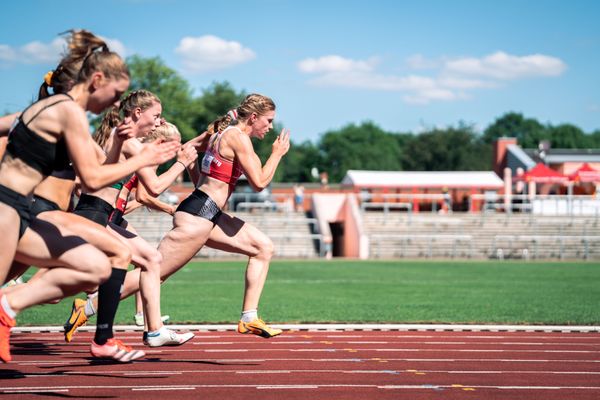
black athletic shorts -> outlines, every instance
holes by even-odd
[[[127,222],[124,218],[124,212],[118,209],[115,209],[109,218],[109,222],[116,225],[121,227],[126,228],[128,223]]]
[[[181,202],[176,211],[182,211],[208,220],[216,224],[217,221],[222,212],[216,203],[205,193],[199,189],[195,189],[186,199]]]
[[[33,201],[31,205],[31,215],[36,216],[43,212],[50,211],[56,211],[61,209],[57,204],[40,196],[34,195]]]
[[[104,200],[96,196],[86,194],[82,194],[79,199],[79,201],[73,212],[74,213],[99,224],[106,227],[108,223],[110,215],[114,211],[114,207]]]
[[[20,218],[19,238],[21,238],[29,225],[31,218],[31,212],[30,205],[31,203],[28,197],[16,192],[9,188],[2,185],[0,185],[0,202],[4,203],[10,206],[16,210]]]

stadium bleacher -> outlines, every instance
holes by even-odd
[[[364,211],[363,216],[364,228],[369,238],[371,258],[463,258],[486,259],[600,259],[600,238],[597,221],[588,217],[566,216],[538,216],[526,214],[481,213],[483,214],[457,213],[441,215],[433,213],[409,214],[411,213],[388,213]]]
[[[271,238],[274,243],[276,252],[275,257],[286,258],[318,258],[323,249],[322,236],[315,231],[316,220],[308,217],[304,214],[292,211],[280,212],[275,212],[258,207],[248,207],[253,211],[236,211],[235,216],[257,227]],[[138,232],[138,234],[154,246],[157,246],[164,234],[172,228],[172,217],[164,213],[151,211],[141,208],[128,215],[127,219]],[[243,258],[245,257],[205,247],[196,256],[202,258]]]

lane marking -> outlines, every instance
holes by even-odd
[[[125,371],[100,370],[76,372],[78,371],[67,371],[58,373],[36,374],[23,374],[19,373],[9,374],[4,374],[4,377],[16,376],[34,378],[49,378],[84,375],[85,376],[105,376],[107,372],[113,375],[134,376],[154,375],[159,376],[194,374],[230,374],[253,375],[286,374],[307,374],[316,373],[320,374],[324,373],[331,374],[400,374],[405,373],[419,375],[432,374],[481,375],[492,374],[502,374],[506,375],[517,374],[544,375],[600,375],[600,371],[574,371],[520,370],[443,370],[439,369],[433,370],[416,369],[394,370],[363,370],[323,369],[299,369],[295,370],[183,370],[171,371],[142,370],[133,372]]]
[[[317,389],[320,387],[317,385],[269,385],[267,386],[256,386],[256,389],[261,390],[275,390],[288,389],[286,390],[293,389]]]
[[[172,387],[165,386],[161,387],[154,387],[144,388],[146,387],[138,388],[131,388],[132,391],[162,391],[169,390],[167,391],[186,390],[196,390],[196,387]]]
[[[385,385],[363,384],[313,384],[291,385],[275,385],[269,384],[265,385],[257,384],[199,384],[195,385],[172,385],[150,386],[110,385],[86,385],[64,386],[17,387],[11,387],[0,389],[1,393],[9,393],[17,391],[30,393],[37,392],[47,392],[64,391],[80,389],[90,389],[94,390],[111,389],[126,389],[140,391],[185,390],[190,390],[208,388],[235,389],[233,388],[250,389],[308,389],[331,388],[373,388],[389,390],[418,389],[424,389],[428,390],[441,388],[456,389],[461,389],[466,386],[456,384],[452,385],[437,385],[433,384],[421,385]],[[477,389],[520,390],[589,390],[600,391],[600,386],[524,386],[510,385],[506,386],[496,385],[469,385],[468,388]]]
[[[36,393],[43,394],[50,393],[69,392],[69,389],[64,389],[44,390],[29,390],[23,389],[21,390],[3,390],[2,393],[9,394],[15,394]]]
[[[475,324],[471,325],[465,324],[273,324],[274,327],[286,330],[318,332],[323,331],[425,331],[481,332],[571,332],[600,333],[600,326],[572,325],[487,325]],[[213,331],[235,331],[238,326],[234,324],[206,324],[202,325],[194,324],[186,325],[170,324],[170,328],[176,330]],[[12,327],[13,332],[63,332],[63,326],[39,326],[35,327]],[[132,325],[116,325],[112,328],[116,331],[142,331],[143,327]],[[77,331],[82,332],[95,332],[95,326],[83,326]]]

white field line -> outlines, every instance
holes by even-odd
[[[309,374],[313,373],[334,374],[376,374],[389,375],[421,373],[434,374],[502,374],[506,375],[517,374],[546,375],[600,375],[600,371],[563,371],[555,370],[551,371],[547,370],[461,370],[439,369],[431,370],[427,369],[379,370],[353,370],[331,369],[309,369],[287,370],[177,370],[173,371],[139,370],[134,372],[120,371],[115,371],[111,369],[110,372],[112,375],[135,376],[153,375],[162,376],[193,374],[219,374],[260,375],[283,374]],[[109,371],[95,369],[94,371],[81,372],[73,371],[72,372],[50,373],[42,375],[36,374],[32,375],[24,374],[19,376],[38,378],[47,378],[82,375],[89,376],[104,376]]]
[[[190,353],[194,352],[205,353],[231,353],[242,352],[246,353],[265,352],[289,352],[293,353],[298,352],[335,352],[339,353],[352,352],[401,352],[420,353],[424,352],[447,353],[533,353],[535,354],[544,353],[591,354],[600,354],[600,350],[561,350],[539,349],[473,349],[445,348],[425,349],[416,347],[414,348],[340,348],[290,349],[286,349],[267,347],[262,348],[224,349],[167,349],[155,350],[151,348],[144,350],[148,354],[161,353],[165,352],[174,353]]]
[[[207,361],[227,364],[240,363],[293,362],[337,363],[350,363],[354,364],[372,362],[393,362],[446,363],[507,363],[526,363],[533,364],[537,363],[552,364],[562,364],[566,363],[575,364],[579,363],[584,364],[596,364],[600,363],[600,359],[589,360],[571,359],[536,359],[474,358],[399,358],[379,357],[381,358],[277,358],[261,358],[217,359],[196,358],[186,359],[170,359],[167,361],[194,362],[205,362]],[[26,361],[13,361],[12,363],[17,365],[24,366],[46,365],[57,364],[67,366],[73,364],[81,365],[81,360],[54,362],[31,360]],[[106,361],[106,365],[112,365],[110,361]],[[98,367],[102,364],[98,362]]]
[[[284,330],[305,331],[369,331],[373,330],[380,331],[481,331],[499,332],[589,332],[600,333],[600,326],[579,326],[557,325],[496,325],[434,324],[274,324],[273,326]],[[238,326],[227,324],[218,325],[205,324],[201,325],[168,325],[172,329],[178,330],[182,329],[202,331],[235,331]],[[14,327],[12,332],[63,332],[63,326],[40,326],[36,327]],[[142,331],[143,327],[132,325],[115,325],[114,331]],[[80,327],[77,331],[84,331],[91,332],[95,331],[95,325]]]
[[[517,333],[508,335],[468,335],[464,334],[456,335],[447,335],[442,333],[421,335],[414,335],[402,333],[392,334],[381,334],[373,335],[367,332],[360,335],[349,334],[345,335],[329,335],[324,332],[310,332],[300,335],[295,332],[284,332],[283,336],[271,341],[272,344],[292,344],[293,342],[281,341],[288,339],[303,339],[295,343],[311,343],[315,341],[331,341],[335,343],[348,343],[348,341],[331,339],[355,339],[365,338],[374,343],[373,339],[435,339],[439,342],[442,339],[457,339],[457,341],[450,341],[449,343],[460,343],[468,339],[508,340],[513,341],[507,343],[520,344],[519,340],[587,341],[587,343],[565,343],[565,345],[593,345],[600,344],[600,336],[593,333],[585,333],[582,337],[573,332],[563,336],[560,331],[549,335],[531,335],[527,334],[521,335]],[[199,335],[192,344],[199,345],[212,345],[219,344],[228,345],[238,343],[246,343],[244,339],[251,340],[249,336],[234,335],[232,338],[232,333],[226,333],[222,335],[208,335],[203,332],[195,332]],[[27,337],[27,341],[37,341],[46,343],[53,341],[64,344],[64,335],[46,331],[38,331],[36,327],[29,331],[21,331],[12,329],[14,333],[35,333],[39,336],[31,338]],[[121,340],[139,340],[142,336],[137,332],[118,331],[114,334]],[[77,337],[91,339],[91,332],[78,332]],[[197,340],[208,340],[210,339],[229,339],[221,342],[197,342]],[[10,340],[15,342],[22,339],[14,335]],[[485,341],[478,341],[470,343],[480,344],[493,343]],[[420,341],[404,341],[408,343],[424,343]],[[402,343],[395,340],[387,342]],[[235,342],[231,339],[241,339]],[[187,328],[181,331],[189,331]]]
[[[464,389],[485,389],[510,390],[600,390],[600,386],[510,386],[488,385],[449,385],[445,384],[439,385],[432,384],[422,385],[385,385],[363,384],[310,384],[294,385],[228,384],[198,384],[196,385],[173,385],[139,386],[122,385],[118,386],[106,385],[50,386],[26,387],[7,387],[0,389],[0,393],[14,393],[18,391],[22,393],[41,392],[61,392],[80,389],[83,390],[95,390],[120,389],[141,391],[182,390],[207,389],[267,389],[278,390],[301,389],[328,389],[332,388],[363,389],[407,390]]]

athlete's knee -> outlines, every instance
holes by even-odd
[[[145,266],[146,270],[155,272],[160,273],[160,267],[163,259],[161,254],[157,249],[153,249],[147,253],[144,258],[145,262]]]
[[[257,254],[256,257],[265,260],[270,260],[274,256],[275,252],[275,248],[273,243],[271,239],[266,236],[263,237],[256,241]]]
[[[103,253],[97,252],[99,253],[95,256],[86,257],[86,261],[81,264],[81,272],[83,272],[82,281],[81,283],[86,287],[92,287],[97,286],[105,281],[110,277],[112,269],[110,260]]]
[[[123,269],[128,267],[131,261],[132,253],[128,246],[118,243],[120,244],[114,248],[114,254],[111,258],[111,263],[113,268],[118,268]]]

